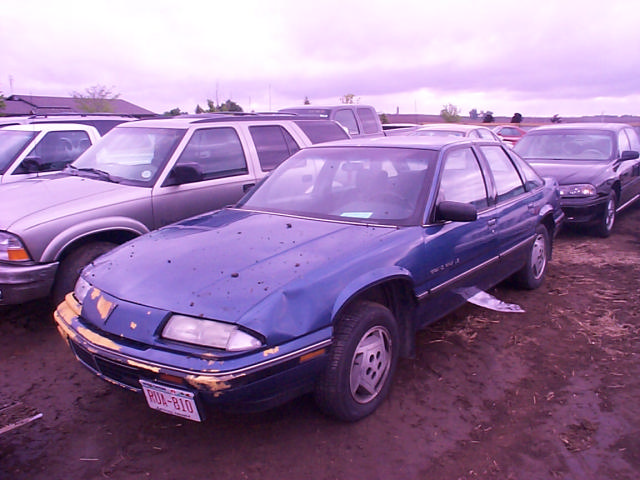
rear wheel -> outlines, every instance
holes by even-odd
[[[316,386],[316,403],[326,413],[344,421],[356,421],[372,413],[382,402],[388,393],[397,362],[399,351],[398,329],[392,313],[385,307],[376,303],[363,301],[353,305],[337,322],[328,366],[321,376]]]
[[[67,293],[73,291],[76,282],[83,268],[99,256],[115,248],[118,245],[108,242],[93,242],[82,246],[72,252],[60,262],[52,292],[52,300],[55,306],[59,305],[64,299]]]
[[[536,289],[542,284],[546,271],[550,250],[550,246],[549,233],[547,229],[544,225],[539,225],[536,230],[535,237],[528,254],[527,261],[524,267],[515,275],[515,279],[519,286],[526,289]]]
[[[601,237],[605,238],[611,235],[616,216],[616,196],[614,192],[610,192],[602,215],[596,227],[596,233]]]

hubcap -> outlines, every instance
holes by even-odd
[[[368,330],[356,347],[352,361],[350,375],[350,387],[353,398],[359,403],[366,403],[371,401],[379,394],[383,387],[388,374],[392,356],[392,348],[390,336],[387,329],[379,325]]]
[[[607,230],[611,230],[613,226],[615,219],[615,203],[611,198],[607,203],[605,215],[605,226]]]
[[[539,279],[544,272],[546,264],[546,245],[544,235],[540,234],[535,238],[531,253],[531,260],[532,272],[535,279]]]

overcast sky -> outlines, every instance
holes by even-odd
[[[305,96],[314,104],[336,104],[344,94],[353,93],[360,103],[373,104],[380,113],[438,113],[445,104],[454,104],[464,116],[472,109],[493,111],[495,115],[552,116],[640,114],[640,17],[637,0],[399,0],[207,0],[201,1],[123,0],[1,0],[0,5],[0,93],[5,94],[69,96],[95,85],[105,85],[122,98],[159,114],[174,108],[193,113],[197,104],[206,107],[207,98],[221,103],[230,98],[248,111],[267,111],[303,103]]]

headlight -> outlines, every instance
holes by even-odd
[[[21,240],[15,235],[5,232],[0,232],[0,260],[15,262],[29,261],[30,257],[25,248]]]
[[[561,197],[580,197],[595,196],[597,192],[595,186],[588,184],[577,184],[575,185],[561,185],[559,189]]]
[[[81,276],[78,279],[75,285],[73,293],[77,301],[82,304],[84,301],[84,299],[91,288],[91,284],[88,282]]]
[[[243,351],[255,349],[262,346],[262,342],[257,338],[239,329],[236,325],[224,323],[207,319],[203,319],[180,315],[173,315],[169,320],[163,330],[162,337],[168,339],[198,345],[222,349],[229,351]]]

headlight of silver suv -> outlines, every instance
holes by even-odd
[[[589,184],[576,184],[572,185],[560,185],[559,189],[561,197],[583,197],[594,196],[597,194],[596,189],[593,185]]]
[[[175,314],[171,316],[164,328],[162,333],[162,337],[168,339],[191,344],[227,350],[228,351],[243,351],[252,350],[261,347],[262,343],[259,339],[244,331],[239,329],[236,325],[211,320]]]
[[[30,261],[31,259],[25,247],[20,239],[16,236],[7,232],[0,232],[0,260],[12,262],[21,262]]]

